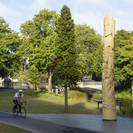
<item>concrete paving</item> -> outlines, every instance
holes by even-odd
[[[69,126],[64,126],[66,125],[55,123],[57,122],[52,122],[45,120],[36,119],[29,117],[25,118],[17,117],[19,118],[14,118],[11,113],[1,112],[0,113],[0,122],[3,123],[14,126],[30,131],[31,131],[35,133],[101,133],[99,132],[94,132],[96,131],[81,128]],[[32,116],[34,116],[33,114]]]
[[[39,120],[52,122],[67,126],[77,127],[79,128],[86,129],[99,132],[112,133],[133,133],[133,118],[126,117],[122,117],[118,116],[117,119],[117,121],[103,121],[102,119],[102,115],[86,115],[68,114],[39,114],[33,115],[35,114],[29,114],[28,117],[37,119]]]
[[[29,114],[28,113],[27,118],[14,118],[11,113],[1,112],[0,113],[0,122],[4,123],[21,128],[31,131],[35,133],[133,133],[133,118],[125,117],[121,117],[119,116],[117,117],[117,121],[103,121],[102,119],[102,115],[86,115],[68,114]]]

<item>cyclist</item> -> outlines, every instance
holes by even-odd
[[[16,92],[14,96],[13,101],[15,105],[13,109],[14,111],[17,107],[18,105],[19,107],[19,112],[21,112],[20,98],[22,98],[23,101],[26,101],[24,99],[23,90],[19,89],[18,92]]]

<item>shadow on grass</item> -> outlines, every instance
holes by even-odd
[[[27,109],[27,113],[37,113],[37,114],[41,113],[39,114],[43,113],[47,114],[48,113],[61,114],[66,112],[64,112],[65,104],[64,106],[64,101],[61,101],[57,103],[53,103],[53,102],[38,100],[32,99],[28,102],[26,109]],[[89,109],[89,107],[85,107],[85,103],[83,102],[78,102],[80,103],[69,104],[68,102],[68,106],[69,112],[67,113],[78,114],[97,114],[97,109]],[[63,97],[62,100],[64,100]]]
[[[98,114],[97,109],[93,109],[88,107],[90,106],[86,107],[85,108],[85,103],[83,102],[79,103],[77,103],[73,105],[70,105],[69,107],[69,111],[70,113],[83,114],[97,114],[97,112]]]
[[[47,114],[49,113],[60,114],[64,113],[64,107],[65,109],[64,101],[64,97],[62,97],[56,96],[52,94],[48,94],[47,91],[35,92],[34,91],[34,94],[32,90],[24,90],[24,96],[27,103],[26,105],[26,109],[27,113],[35,113],[40,114],[42,113]],[[68,101],[68,105],[69,113],[76,114],[98,114],[93,110],[97,110],[96,105],[97,104],[91,106],[91,105],[86,102],[77,101],[75,100],[69,99]],[[12,112],[12,108],[14,105],[13,101],[12,100],[15,93],[16,92],[6,92],[8,93],[4,93],[0,94],[0,109],[1,111]]]

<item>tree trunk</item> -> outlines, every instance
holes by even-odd
[[[131,84],[132,96],[133,98],[133,79],[131,79]]]
[[[35,91],[37,91],[37,85],[35,83]]]
[[[131,79],[131,85],[132,97],[133,98],[133,79]],[[133,100],[132,101],[132,108],[133,106]]]
[[[48,77],[48,92],[51,93],[52,93],[52,67],[49,68]]]
[[[65,113],[68,113],[68,94],[67,89],[67,85],[65,85]]]

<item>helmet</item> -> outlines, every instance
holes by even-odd
[[[19,89],[18,92],[23,92],[23,90]]]

